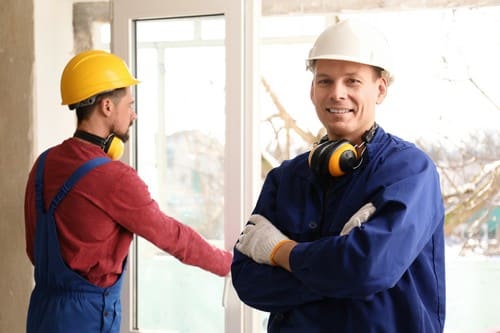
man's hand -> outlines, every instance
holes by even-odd
[[[354,227],[359,227],[364,223],[372,216],[376,209],[371,202],[370,202],[361,207],[347,222],[344,226],[340,234],[341,236],[344,235],[348,234]]]
[[[235,246],[237,250],[251,258],[258,263],[272,265],[276,265],[273,261],[273,257],[278,248],[283,244],[291,240],[280,232],[271,222],[261,215],[255,214],[256,215],[251,215],[248,222],[241,233]]]

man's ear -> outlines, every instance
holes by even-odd
[[[383,77],[381,77],[377,79],[378,83],[378,87],[377,104],[381,104],[385,98],[385,97],[387,94],[388,83],[386,78],[382,76]]]
[[[99,105],[102,112],[107,116],[109,116],[111,112],[113,105],[112,100],[109,98],[104,98],[100,101],[100,105]]]

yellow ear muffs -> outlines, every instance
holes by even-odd
[[[124,145],[123,141],[114,135],[112,135],[112,136],[108,138],[106,143],[104,147],[104,150],[109,157],[113,160],[118,160],[122,157],[124,150]]]
[[[375,122],[362,136],[362,144],[355,146],[346,140],[330,141],[326,135],[311,150],[308,157],[308,162],[310,167],[314,173],[323,179],[326,177],[338,177],[350,172],[357,168],[361,165],[363,152],[366,147],[365,145],[372,141],[379,126]],[[358,155],[357,148],[363,147],[363,151]]]
[[[330,175],[335,177],[344,175],[345,173],[350,172],[358,165],[358,159],[357,152],[354,146],[347,141],[343,141],[336,145],[336,146],[332,152],[330,157],[328,160],[328,168]]]
[[[311,150],[308,159],[309,165],[315,174],[321,177],[331,176],[338,177],[352,171],[358,164],[358,157],[356,149],[353,145],[346,140],[342,140],[338,141],[327,141],[320,143]]]

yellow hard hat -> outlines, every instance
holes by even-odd
[[[309,69],[312,69],[313,60],[324,59],[341,60],[355,62],[369,65],[381,68],[388,72],[391,77],[393,74],[392,61],[388,42],[383,34],[373,26],[359,20],[353,19],[348,19],[333,25],[324,30],[318,37],[309,53],[307,60]]]
[[[100,93],[134,85],[140,82],[133,77],[124,61],[119,57],[111,53],[101,50],[90,50],[78,54],[69,61],[63,71],[60,85],[62,105],[72,105],[85,100]]]

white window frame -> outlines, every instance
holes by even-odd
[[[135,74],[134,34],[134,20],[141,19],[164,18],[224,14],[226,22],[226,121],[224,217],[225,223],[224,230],[225,248],[231,250],[240,232],[243,223],[252,210],[260,183],[260,154],[258,138],[259,119],[257,103],[258,81],[254,73],[259,73],[257,59],[258,21],[261,11],[261,0],[190,0],[176,1],[154,0],[121,0],[112,2],[111,50],[124,59]],[[239,301],[230,280],[226,279],[224,296],[222,301],[225,308],[225,333],[260,332],[259,314]],[[140,332],[133,328],[134,302],[133,280],[136,272],[134,246],[132,246],[129,256],[129,267],[126,274],[122,294],[122,319],[121,332]],[[133,133],[122,160],[133,166],[136,166],[136,139]]]

